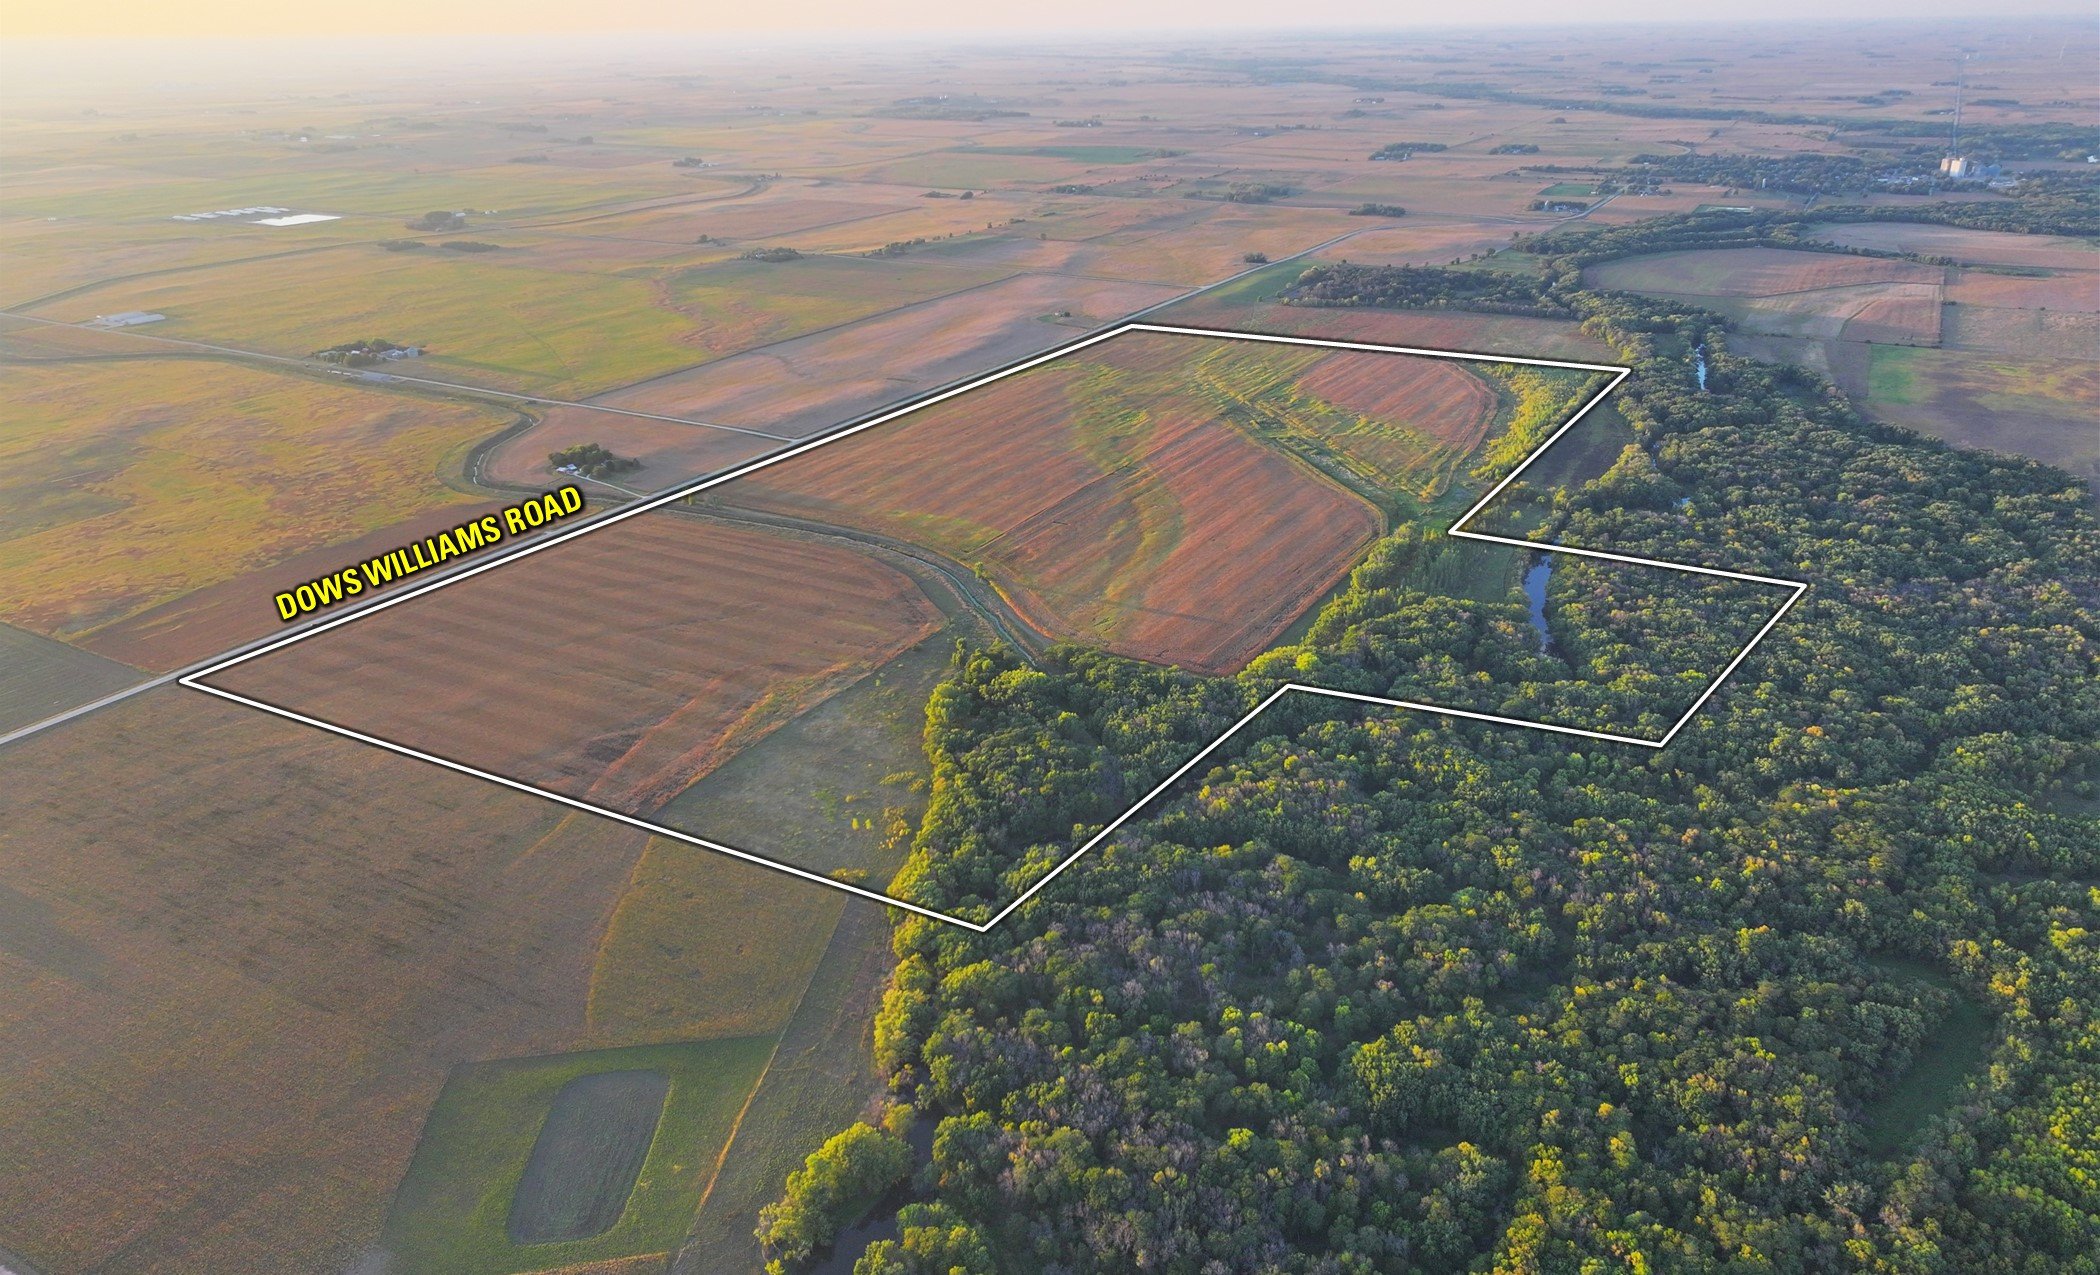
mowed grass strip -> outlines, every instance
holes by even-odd
[[[580,1075],[565,1083],[553,1100],[511,1202],[506,1232],[514,1242],[523,1244],[589,1238],[610,1229],[624,1212],[656,1133],[670,1088],[669,1076],[658,1070],[636,1069]]]
[[[1240,415],[1254,428],[1314,457],[1317,463],[1342,465],[1376,488],[1429,501],[1444,492],[1458,466],[1479,447],[1498,408],[1496,391],[1464,364],[1401,355],[1308,351],[1302,366],[1265,376],[1255,347],[1222,346],[1199,365],[1194,382],[1212,395],[1223,413]]]
[[[774,1037],[758,1037],[644,1046],[472,1064],[455,1069],[431,1112],[412,1161],[387,1216],[381,1241],[403,1269],[463,1275],[503,1275],[670,1251],[678,1245],[748,1096],[774,1049]],[[554,1223],[564,1215],[595,1223],[588,1205],[600,1198],[585,1164],[598,1154],[580,1145],[561,1127],[577,1117],[556,1107],[565,1088],[582,1077],[637,1072],[661,1075],[668,1088],[643,1161],[616,1220],[600,1232],[579,1238],[520,1243],[510,1229],[520,1189],[551,1116],[559,1120],[554,1136],[569,1163],[548,1166],[552,1173],[581,1170],[579,1177],[535,1189],[526,1202],[535,1219]],[[618,1119],[640,1118],[623,1108]]]

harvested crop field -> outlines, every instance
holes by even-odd
[[[1904,283],[1937,285],[1943,279],[1943,269],[1912,262],[1770,248],[1732,248],[1663,253],[1604,263],[1585,270],[1585,279],[1593,288],[1687,296],[1734,297],[1763,297],[1872,284]]]
[[[1134,332],[759,473],[720,493],[729,502],[862,529],[888,538],[930,545],[960,562],[987,570],[1030,622],[1060,637],[1097,643],[1122,654],[1216,673],[1235,668],[1266,644],[1346,569],[1380,524],[1371,506],[1301,462],[1222,422],[1219,400],[1190,382],[1223,346],[1203,339]],[[1292,369],[1318,359],[1300,349],[1275,352]],[[1233,351],[1241,374],[1256,361],[1242,349]]]
[[[1871,297],[1845,317],[1841,333],[1842,339],[1881,344],[1934,345],[1940,342],[1942,306],[1937,296],[1929,290],[1920,294],[1882,295]]]
[[[2100,263],[2088,270],[2056,270],[2042,275],[2016,275],[1982,270],[1964,269],[1954,272],[1954,279],[1946,293],[1948,301],[1958,304],[2019,309],[2040,309],[2086,313],[2100,312]]]
[[[1444,491],[1460,464],[1480,446],[1500,405],[1498,395],[1470,364],[1427,358],[1356,351],[1331,351],[1223,341],[1187,365],[1185,391],[1208,402],[1214,414],[1308,460],[1328,475],[1353,474],[1359,493],[1380,504],[1393,492],[1430,500]]]
[[[933,631],[941,616],[907,575],[849,549],[656,514],[608,528],[216,674],[217,686],[527,782],[624,810],[651,810],[754,738]]]
[[[998,364],[1052,347],[1146,305],[1172,298],[1178,288],[1046,275],[1024,275],[668,375],[594,400],[605,405],[802,435]],[[688,444],[659,445],[656,433],[619,434],[618,418],[607,416],[598,421],[596,438],[615,451],[655,466],[650,480],[660,485],[714,467],[719,444],[707,439],[702,453],[685,454]],[[509,442],[491,459],[498,473],[531,472],[553,448],[536,429]],[[565,417],[552,416],[542,429],[559,438],[573,428]]]
[[[1934,345],[1940,341],[1944,269],[1909,262],[1777,249],[1745,248],[1668,253],[1604,263],[1584,273],[1593,286],[1637,292],[1688,301],[1726,314],[1745,331],[1762,335],[1906,345]]]
[[[498,483],[544,487],[558,480],[549,457],[552,453],[595,442],[623,458],[638,461],[641,467],[615,476],[619,485],[634,490],[652,490],[698,475],[723,470],[785,444],[766,437],[693,424],[608,413],[586,408],[548,407],[541,422],[520,437],[491,449],[482,474]]]
[[[709,352],[727,353],[749,349],[816,329],[827,328],[989,284],[1006,277],[1007,271],[946,268],[901,260],[848,257],[813,257],[780,262],[733,260],[677,273],[665,280],[665,305],[690,319],[695,327],[691,343]]]
[[[1847,345],[1832,352],[1838,381],[1851,393],[1863,395],[1870,416],[1916,429],[1960,446],[1985,448],[2028,457],[2062,467],[2088,483],[2100,482],[2100,433],[2091,424],[2100,412],[2100,371],[2089,358],[2073,360],[1982,356],[1972,352]]]
[[[875,199],[847,189],[831,195],[809,193],[808,189],[791,185],[732,200],[700,200],[579,221],[558,228],[564,232],[663,243],[693,243],[701,235],[740,241],[766,239],[861,218],[901,211],[913,206],[897,192],[881,192]]]
[[[501,508],[499,501],[441,507],[343,542],[299,552],[235,578],[219,581],[138,613],[78,641],[81,647],[142,668],[164,671],[205,659],[242,643],[277,632],[283,624],[271,600],[274,593],[461,524]]]
[[[1098,276],[1197,285],[1212,282],[1245,269],[1244,254],[1251,250],[1278,258],[1303,251],[1368,223],[1363,219],[1345,218],[1331,210],[1218,202],[1195,204],[1191,210],[1160,225],[1110,233],[1091,240],[1075,262],[1078,269]]]
[[[0,624],[0,734],[24,726],[144,680],[139,670],[11,626]]]
[[[2019,357],[2071,359],[2090,359],[2094,350],[2100,347],[2100,315],[2066,310],[2017,309],[1972,305],[1952,305],[1945,308],[1942,333],[1943,348]]]
[[[1361,265],[1444,265],[1474,253],[1508,247],[1511,229],[1505,220],[1455,218],[1419,219],[1411,216],[1398,223],[1368,216],[1351,218],[1344,228],[1353,232],[1348,239],[1315,254],[1320,261],[1344,261]]]
[[[1891,344],[1925,345],[1937,342],[1940,322],[1940,290],[1936,284],[1872,284],[1750,298],[1677,294],[1654,294],[1708,308],[1730,318],[1742,332],[1822,340],[1871,339]]]
[[[49,1270],[346,1270],[371,1238],[415,1143],[417,1125],[454,1061],[574,1047],[603,916],[621,894],[647,837],[395,756],[171,686],[5,749],[0,811],[0,932],[0,1092],[36,1099],[1,1103],[0,1217],[9,1219],[6,1245]],[[722,870],[764,875],[718,859]]]
[[[39,308],[46,317],[78,322],[111,309],[150,309],[169,315],[150,335],[208,342],[295,358],[356,336],[378,335],[427,348],[414,373],[426,378],[565,397],[594,392],[695,362],[693,324],[661,303],[652,280],[609,273],[580,276],[575,270],[535,268],[531,247],[508,238],[502,250],[484,253],[343,251],[240,263],[98,287]]]
[[[1577,323],[1555,319],[1442,310],[1349,309],[1283,305],[1230,296],[1228,288],[1152,315],[1158,322],[1396,345],[1417,348],[1610,363],[1615,358],[1609,348],[1583,333]]]
[[[2089,242],[2065,237],[2022,234],[1903,222],[1814,224],[1807,231],[1821,239],[1843,246],[1944,257],[1966,263],[2049,268],[2100,269],[2100,248]]]

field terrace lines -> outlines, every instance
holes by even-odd
[[[1215,674],[1237,670],[1337,581],[1380,527],[1375,510],[1283,452],[1219,422],[1205,395],[1185,388],[1220,343],[1133,332],[1044,368],[918,413],[887,428],[768,471],[721,493],[733,505],[788,514],[923,544],[987,573],[1028,621],[1041,631],[1129,656]]]
[[[1388,362],[1382,377],[1378,364],[1368,359],[1329,355],[1314,366],[1300,381],[1305,389],[1336,406],[1373,417],[1403,420],[1441,442],[1470,450],[1481,442],[1495,407],[1494,395],[1482,381],[1459,372],[1452,364],[1426,361]]]
[[[1424,497],[1440,494],[1452,470],[1483,442],[1499,406],[1496,395],[1480,377],[1463,372],[1452,363],[1421,359],[1400,360],[1357,353],[1339,353],[1325,357],[1298,379],[1298,388],[1334,410],[1309,414],[1304,428],[1383,487],[1412,491]]]
[[[987,932],[1240,734],[1277,700],[1295,693],[1651,749],[1666,748],[1807,590],[1803,582],[1468,530],[1468,524],[1605,398],[1629,373],[1625,367],[1132,322],[1108,330],[721,474],[677,484],[586,524],[511,551],[447,578],[385,598],[279,641],[239,654],[180,679],[183,685],[562,805],[975,931]],[[230,669],[408,604],[440,588],[458,588],[490,572],[587,535],[598,535],[652,510],[685,501],[821,448],[829,447],[1057,360],[1071,358],[1131,332],[1275,346],[1559,368],[1604,375],[1602,386],[1448,528],[1453,537],[1770,587],[1786,594],[1755,634],[1716,672],[1680,717],[1656,739],[1292,682],[1278,686],[1240,719],[988,917],[964,917],[659,824],[584,796],[501,774],[282,706],[218,683]],[[556,587],[589,579],[575,552],[534,564]],[[678,589],[643,571],[609,604],[634,605],[638,595],[676,595]],[[517,695],[514,679],[490,677],[490,695]],[[828,622],[805,605],[800,625],[821,631]],[[577,658],[600,658],[578,641],[562,648]],[[389,659],[397,653],[378,641],[373,655]],[[564,776],[571,789],[584,784],[585,773]],[[527,589],[526,596],[547,603],[547,594]],[[507,588],[517,583],[513,570],[498,587]],[[642,622],[622,630],[639,632],[652,626]]]

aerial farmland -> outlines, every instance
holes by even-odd
[[[0,112],[0,1093],[0,1274],[858,1275],[1602,1269],[1612,1263],[1934,1271],[2027,1244],[2039,1272],[2056,1234],[2100,1234],[2043,1131],[2093,1127],[2074,1024],[2090,1021],[2094,804],[2100,255],[2091,208],[2095,41],[2083,18],[1877,24],[1160,32],[748,42],[722,32],[449,54],[416,14],[377,63],[327,40],[192,66],[59,41]],[[448,533],[573,488],[574,513],[461,543]],[[328,578],[364,582],[289,621],[272,599]]]

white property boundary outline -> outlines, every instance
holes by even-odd
[[[383,597],[362,608],[212,664],[177,679],[181,685],[349,739],[824,886],[979,933],[989,932],[1285,696],[1295,692],[1383,707],[1398,708],[1658,750],[1666,747],[1809,589],[1804,582],[1465,530],[1465,525],[1631,374],[1628,367],[1135,322],[1129,321],[792,447],[712,475],[681,483],[567,531],[534,542],[429,583]],[[1788,596],[1659,740],[1527,720],[1437,704],[1380,697],[1291,682],[1284,683],[989,918],[979,923],[783,862],[205,684],[203,678],[489,570],[736,479],[970,391],[1133,331],[1475,362],[1492,362],[1610,374],[1610,380],[1445,531],[1454,537],[1787,589]]]

